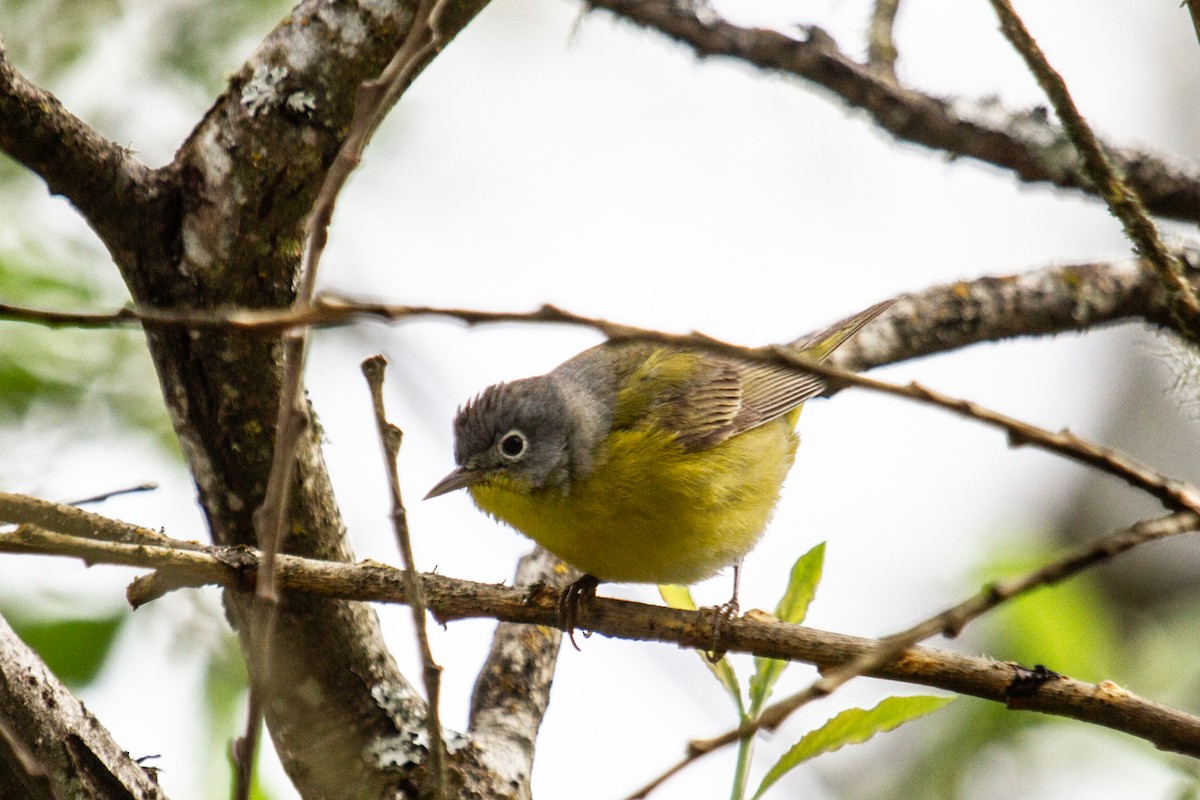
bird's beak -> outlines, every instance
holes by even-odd
[[[446,494],[459,489],[466,488],[480,481],[484,476],[484,471],[477,469],[471,469],[467,467],[458,467],[447,475],[432,488],[424,498],[425,500]]]

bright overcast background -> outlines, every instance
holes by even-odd
[[[341,199],[321,275],[321,288],[389,302],[519,311],[550,302],[571,311],[672,331],[697,330],[748,345],[787,340],[883,299],[945,282],[1129,254],[1118,224],[1097,201],[1016,183],[1006,172],[894,142],[864,118],[804,84],[717,59],[704,61],[657,35],[562,0],[495,0],[417,81],[381,131]],[[851,390],[805,409],[801,452],[774,521],[743,571],[742,609],[773,607],[796,555],[827,539],[827,569],[808,623],[857,635],[887,634],[968,595],[980,582],[979,564],[1051,526],[1084,471],[1040,453],[1008,450],[1000,434],[926,408]],[[420,568],[479,581],[507,581],[529,542],[478,514],[463,493],[423,503],[418,499],[452,466],[450,424],[456,406],[490,382],[541,373],[599,339],[591,332],[548,326],[465,327],[435,319],[388,327],[373,323],[317,334],[308,369],[309,393],[327,438],[326,455],[357,556],[396,564],[379,451],[358,362],[377,351],[389,357],[388,410],[405,432],[401,475]],[[670,647],[593,637],[563,651],[539,745],[533,790],[538,798],[619,798],[679,758],[688,738],[718,734],[735,721],[729,702],[694,654]],[[1108,141],[1171,153],[1196,153],[1198,47],[1179,0],[1063,0],[1017,4],[1084,113]],[[1125,327],[1081,336],[990,345],[878,372],[893,381],[916,380],[1052,429],[1066,427],[1105,442],[1118,435],[1112,416],[1133,381],[1142,393],[1162,396],[1173,379],[1167,370],[1130,371],[1167,344]],[[133,754],[160,753],[161,782],[176,800],[223,797],[228,789],[188,720],[199,679],[190,648],[222,624],[216,590],[175,595],[136,613],[101,681],[84,693],[88,706]],[[35,412],[0,435],[5,450],[23,454],[2,476],[9,489],[60,501],[153,479],[159,491],[110,501],[96,510],[188,538],[205,537],[189,477],[161,449],[98,415],[69,429]],[[101,44],[86,66],[48,85],[73,110],[155,166],[168,160],[212,98],[194,87],[158,83],[146,70],[148,42],[171,5],[131,0],[97,34]],[[1046,102],[1002,37],[986,0],[908,0],[897,24],[901,79],[922,90],[1024,108]],[[1135,743],[1076,727],[1058,727],[1046,744],[1072,753],[1014,769],[1010,754],[992,754],[965,789],[971,798],[1165,797],[1177,776]],[[0,565],[5,594],[120,604],[129,572],[4,556]],[[813,0],[804,3],[730,2],[719,8],[735,21],[787,30],[800,23],[822,24],[854,57],[863,54],[867,1]],[[777,796],[854,797],[855,770],[887,773],[890,748],[918,743],[927,721],[792,775]],[[433,651],[444,668],[443,721],[464,728],[472,684],[493,624],[461,621],[433,632]],[[43,196],[17,213],[11,238],[44,237],[53,258],[116,274],[65,202]],[[801,714],[760,746],[760,765],[838,709],[913,688],[863,680]],[[656,798],[723,797],[732,773],[732,751],[710,757],[665,785]],[[406,675],[419,674],[406,608],[380,608],[385,630]],[[727,598],[728,575],[695,588],[702,604]],[[658,603],[653,587],[604,586],[601,592]],[[230,73],[270,27],[249,31],[226,65]],[[778,691],[799,688],[814,673],[795,665]],[[292,796],[287,784],[272,782],[276,797]]]

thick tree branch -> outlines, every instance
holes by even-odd
[[[311,418],[303,393],[303,378],[310,337],[308,328],[289,330],[283,340],[279,360],[280,381],[273,448],[263,498],[253,517],[256,540],[265,553],[255,595],[262,629],[249,649],[251,684],[246,734],[238,740],[235,752],[238,768],[237,798],[249,798],[253,765],[257,751],[263,702],[273,690],[264,684],[273,658],[272,645],[279,616],[279,600],[274,583],[275,556],[285,544],[291,495],[297,464],[296,453],[301,440],[311,427]],[[303,225],[303,245],[292,308],[307,308],[312,302],[318,267],[326,245],[337,199],[377,128],[416,75],[446,41],[441,25],[446,6],[445,0],[418,0],[405,36],[381,73],[357,85],[351,123],[324,175]],[[445,797],[446,788],[444,751],[437,705],[437,680],[430,682],[428,670],[434,666],[431,655],[427,662],[427,725],[431,730],[428,749],[434,800]],[[316,98],[303,93],[303,108],[311,111]],[[292,93],[284,102],[284,108],[300,95]]]
[[[139,162],[129,150],[110,141],[68,111],[54,95],[28,82],[8,59],[4,43],[0,39],[0,149],[43,179],[51,193],[64,196],[78,209],[119,261],[135,261],[146,248],[140,238],[161,230],[176,208],[177,199],[166,173],[158,173]]]
[[[84,797],[96,800],[154,800],[165,797],[153,777],[113,740],[107,731],[59,681],[0,616],[0,707],[4,712],[0,717],[0,796],[8,800],[37,800]]]
[[[305,0],[261,43],[168,166],[151,174],[69,116],[53,99],[29,86],[4,61],[0,75],[0,145],[45,174],[53,190],[67,192],[108,246],[137,304],[211,310],[231,306],[286,308],[295,298],[303,224],[349,127],[359,84],[377,76],[403,43],[420,3]],[[419,711],[422,705],[387,653],[370,607],[305,595],[285,596],[269,650],[280,658],[259,659],[253,646],[264,626],[249,597],[236,591],[227,595],[228,616],[241,637],[255,684],[273,687],[264,708],[281,761],[303,795],[322,798],[378,797],[389,792],[414,793],[423,778],[420,750],[400,762],[375,747],[383,740],[424,727],[422,714],[394,714],[396,708]],[[253,512],[262,502],[276,432],[274,422],[281,395],[279,342],[230,331],[189,332],[179,328],[149,327],[147,335],[169,410],[216,543],[254,543]],[[323,559],[352,559],[314,433],[298,442],[288,515],[291,551]],[[486,0],[468,0],[448,6],[440,29],[449,41],[483,6]],[[426,51],[405,78],[406,85],[435,55]],[[484,795],[508,793],[484,781],[475,786]],[[463,768],[473,781],[486,775]]]
[[[703,57],[718,55],[740,59],[763,69],[796,76],[827,90],[852,107],[865,110],[878,125],[900,139],[955,155],[973,158],[1008,170],[1025,183],[1046,183],[1092,195],[1094,190],[1078,156],[1062,129],[1049,123],[1041,111],[1013,112],[989,102],[976,103],[933,97],[894,82],[886,73],[850,59],[822,29],[809,26],[798,39],[770,30],[739,27],[719,18],[703,4],[668,0],[589,0],[590,4],[676,39]],[[1111,159],[1155,215],[1200,222],[1200,166],[1172,163],[1163,157],[1135,150],[1104,147]]]
[[[69,115],[51,96],[29,85],[0,54],[0,145],[73,200],[111,251],[140,308],[219,317],[228,308],[251,306],[286,315],[300,277],[297,243],[316,195],[351,124],[356,87],[379,72],[407,34],[421,4],[304,0],[249,59],[170,165],[153,173]],[[305,796],[340,797],[415,794],[426,786],[422,753],[387,746],[424,729],[424,709],[385,652],[372,611],[343,588],[325,594],[290,580],[332,568],[338,581],[363,568],[333,563],[352,560],[314,435],[297,442],[289,514],[292,551],[319,561],[282,557],[283,612],[270,649],[284,657],[259,660],[250,646],[251,670],[274,693],[266,705],[274,742],[287,769]],[[277,431],[272,423],[281,393],[279,342],[223,323],[186,328],[147,319],[150,344],[175,424],[216,542],[235,547],[255,542],[251,513],[261,503]],[[880,124],[901,138],[994,163],[1026,179],[1087,191],[1086,181],[1062,134],[1039,117],[966,107],[913,92],[850,60],[818,29],[802,41],[699,19],[685,4],[604,0],[599,4],[654,25],[671,24],[703,54],[722,52],[812,80],[873,115]],[[504,730],[496,713],[500,675],[481,675],[472,721],[476,745],[450,755],[456,788],[483,796],[527,796],[532,745],[553,666],[553,633],[528,653],[513,652],[531,629],[499,631],[489,668],[534,678],[535,693],[512,709],[520,724]],[[152,538],[89,542],[91,555],[159,563],[161,571],[130,589],[147,597],[206,575],[225,584],[230,619],[247,643],[263,631],[249,600],[258,556],[234,547],[164,546]],[[1052,332],[1130,316],[1159,322],[1157,301],[1135,266],[1135,282],[1098,270],[1124,290],[1096,296],[1071,288],[1069,270],[1056,272],[1057,290],[1044,297],[1017,292]],[[1110,153],[1157,214],[1200,219],[1196,170],[1172,167],[1141,153]],[[1139,713],[1159,728],[1159,746],[1195,752],[1194,720],[1123,696],[1109,714],[1117,728]],[[1007,287],[999,280],[983,300],[967,296],[957,308],[980,312],[975,328],[961,315],[949,341],[979,341],[1001,335]],[[997,699],[1011,680],[1012,668],[979,660],[956,668],[932,650],[930,671],[963,671],[982,686],[976,693]],[[893,338],[912,353],[948,349],[934,328],[917,318],[893,321]],[[543,624],[555,614],[546,592],[527,602],[509,592],[506,620]],[[680,631],[678,641],[708,647],[712,634],[693,619],[653,616],[645,631]],[[1051,714],[1088,706],[1086,692],[1100,692],[1097,707],[1118,693],[1080,685],[1070,699],[1056,698],[1059,681],[1037,695]],[[850,639],[840,649],[826,634],[811,644],[831,664],[842,663],[874,644]],[[484,0],[448,4],[443,33],[450,39],[482,7]],[[7,724],[0,729],[0,746],[33,776],[40,760],[24,751]],[[454,583],[432,601],[435,608],[462,594],[473,609],[488,588]],[[606,610],[623,617],[628,609],[598,600],[587,624],[604,632]],[[520,750],[511,768],[499,769],[491,745]],[[919,648],[879,672],[921,662]],[[753,620],[729,625],[729,636],[751,635]],[[880,353],[867,338],[845,357]],[[29,530],[0,537],[9,546],[30,541]],[[485,321],[473,312],[455,312],[457,319]],[[434,54],[425,53],[401,89]],[[395,573],[385,573],[390,592],[397,588]],[[334,310],[346,318],[369,310]]]
[[[1037,43],[1007,0],[991,0],[1005,36],[1023,58],[1055,109],[1067,133],[1083,161],[1083,168],[1096,192],[1104,199],[1112,214],[1119,219],[1136,252],[1155,268],[1174,301],[1173,312],[1183,320],[1193,319],[1200,314],[1200,304],[1193,286],[1186,277],[1183,265],[1175,255],[1169,252],[1152,220],[1148,216],[1140,198],[1116,170],[1097,140],[1094,133],[1077,108],[1061,75],[1049,64]]]
[[[472,695],[469,728],[470,735],[481,747],[481,757],[492,771],[519,786],[523,795],[529,795],[537,734],[550,700],[550,691],[562,636],[561,631],[544,625],[533,626],[502,621],[497,627],[488,657],[478,676]],[[520,560],[514,582],[516,589],[526,591],[537,584],[557,589],[566,585],[574,571],[564,568],[559,560],[539,547]],[[513,676],[521,676],[520,691],[513,691]]]
[[[1169,297],[1153,269],[1144,262],[1130,259],[1116,262],[1056,266],[1014,275],[985,277],[943,285],[904,296],[886,314],[836,351],[828,363],[858,371],[906,359],[945,352],[977,343],[1084,330],[1123,321],[1139,320],[1169,330],[1178,326]],[[1196,254],[1184,254],[1184,263],[1195,263]]]

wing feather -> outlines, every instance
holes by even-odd
[[[684,448],[693,451],[714,447],[735,435],[775,420],[824,391],[827,385],[821,377],[786,367],[724,358],[692,350],[677,350],[660,346],[634,343],[625,345],[625,367],[614,376],[617,388],[614,404],[613,427],[644,427],[673,431]],[[821,361],[857,332],[865,324],[891,305],[890,301],[872,307],[789,345]]]

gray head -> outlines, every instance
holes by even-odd
[[[459,410],[454,423],[456,469],[436,485],[425,498],[433,497],[482,482],[501,474],[529,490],[565,485],[571,475],[573,440],[574,423],[570,408],[552,379],[548,375],[490,386]]]

